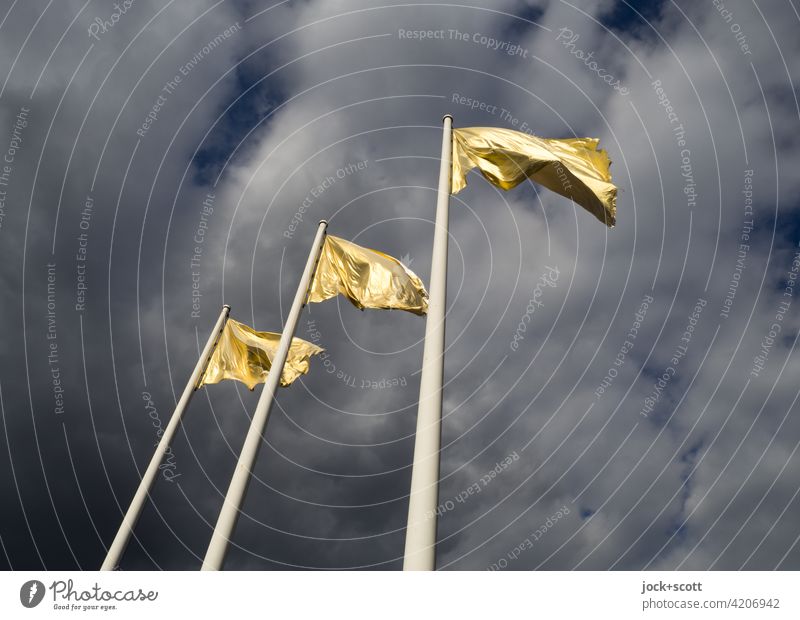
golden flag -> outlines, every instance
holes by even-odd
[[[478,167],[483,176],[493,184],[505,190],[515,187],[528,178],[563,196],[570,198],[611,228],[615,223],[617,187],[611,183],[610,161],[605,150],[597,148],[599,140],[593,138],[545,139],[519,132],[501,128],[473,127],[453,129],[453,147],[451,191],[454,195],[467,185],[466,174],[473,168]]]
[[[420,315],[426,314],[428,306],[428,294],[419,278],[395,258],[375,250],[362,247],[340,238],[328,235],[325,240],[308,297],[308,302],[321,302],[342,293],[358,308],[401,309]]]
[[[256,385],[265,381],[272,364],[272,360],[277,350],[281,335],[269,332],[259,332],[246,325],[229,318],[206,369],[198,384],[198,388],[208,384],[214,384],[226,379],[234,379],[244,383],[252,391]],[[310,357],[325,351],[316,345],[295,337],[292,341],[279,383],[283,386],[289,386],[299,375],[308,373]]]

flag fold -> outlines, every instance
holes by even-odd
[[[605,150],[597,148],[599,142],[596,138],[545,139],[509,129],[484,127],[453,129],[453,147],[451,193],[456,194],[467,185],[466,174],[476,166],[489,182],[505,190],[515,187],[526,179],[530,179],[557,193],[570,199],[590,212],[609,227],[615,225],[617,187],[611,183],[610,160]]]
[[[229,318],[197,387],[209,384],[214,384],[226,379],[242,381],[252,391],[257,384],[266,380],[281,338],[280,334],[269,332],[259,332],[246,325]],[[316,345],[295,337],[292,341],[279,383],[283,386],[288,386],[301,375],[308,373],[310,357],[325,351]]]
[[[328,235],[325,241],[312,283],[309,290],[308,302],[321,302],[340,294],[346,297],[358,308],[396,309],[408,311],[418,315],[426,315],[428,306],[428,294],[419,278],[398,260],[381,252],[359,246],[343,239]]]

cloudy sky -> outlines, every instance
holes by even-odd
[[[455,125],[521,128],[546,138],[597,136],[609,153],[619,194],[616,228],[607,229],[570,201],[529,184],[504,193],[471,173],[468,187],[451,200],[446,351],[437,560],[438,569],[800,569],[800,430],[798,329],[800,244],[798,189],[798,11],[793,0],[662,1],[460,0],[450,3],[355,0],[127,2],[4,0],[0,5],[0,401],[2,412],[0,451],[0,568],[97,569],[224,302],[235,318],[262,330],[280,331],[319,219],[330,220],[330,233],[402,258],[426,283],[429,279],[442,114],[452,113]],[[305,310],[296,335],[326,347],[329,365],[314,360],[309,375],[278,393],[226,569],[397,569],[401,568],[425,319],[407,313],[357,310],[341,298]],[[198,569],[259,393],[227,381],[197,391],[120,568]]]

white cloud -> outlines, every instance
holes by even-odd
[[[709,6],[665,4],[653,21],[607,30],[614,2],[594,3],[580,11],[565,2],[396,7],[369,2],[308,2],[273,9],[247,22],[256,7],[219,5],[188,29],[145,74],[156,55],[206,7],[170,7],[123,56],[118,56],[157,6],[141,3],[98,43],[66,96],[48,143],[34,199],[34,229],[52,230],[52,210],[82,117],[110,65],[121,59],[92,109],[69,170],[57,260],[63,267],[64,326],[78,324],[68,307],[76,217],[109,130],[122,108],[93,191],[100,205],[92,233],[91,319],[103,322],[103,341],[89,348],[91,394],[116,412],[101,446],[120,441],[115,396],[104,387],[110,379],[105,280],[112,214],[138,128],[167,79],[217,33],[238,21],[243,29],[206,58],[169,100],[140,145],[120,203],[112,265],[112,325],[122,410],[139,459],[147,459],[151,434],[138,403],[141,378],[135,284],[138,275],[147,386],[169,412],[169,380],[178,391],[194,352],[223,299],[238,318],[275,331],[284,316],[317,221],[328,217],[333,233],[414,260],[413,270],[427,281],[442,113],[453,112],[456,125],[509,125],[508,113],[543,136],[596,135],[611,155],[618,196],[618,226],[609,231],[559,197],[527,187],[501,194],[476,176],[452,204],[442,498],[454,497],[514,450],[523,457],[485,489],[442,517],[440,566],[481,569],[504,557],[565,504],[571,511],[508,568],[709,568],[773,568],[798,534],[792,506],[778,519],[795,490],[797,425],[787,411],[795,397],[797,319],[790,312],[760,378],[747,378],[784,293],[780,288],[796,250],[796,146],[787,131],[797,120],[792,22],[775,5],[733,8],[753,53],[743,53],[729,24]],[[344,301],[315,306],[310,313],[342,378],[315,363],[303,384],[282,392],[272,420],[247,508],[238,533],[247,550],[281,563],[325,566],[400,565],[423,321],[410,315],[357,311]],[[209,482],[223,490],[255,399],[227,384],[207,393],[229,447],[225,447],[203,399],[176,452],[185,469],[182,485],[192,505],[162,505],[167,521],[190,517],[184,541],[199,553],[209,534],[192,509],[212,520],[221,500]],[[81,33],[70,34],[39,89],[27,162],[35,166],[54,107],[89,42]],[[719,316],[735,270],[745,213],[742,192],[747,169],[753,169],[755,226],[729,319]],[[46,47],[28,46],[21,59],[31,71],[14,70],[3,98],[3,127],[29,91]],[[194,239],[207,191],[216,194],[203,246],[201,320],[190,320]],[[690,343],[651,416],[639,414],[679,345],[698,297],[707,300]],[[508,346],[545,265],[559,268],[558,286],[549,289],[517,352]],[[599,399],[594,392],[614,362],[645,294],[655,298],[623,366]],[[8,230],[25,231],[19,213],[0,232],[15,261],[2,272],[5,281],[19,280],[21,248]],[[628,96],[608,86],[574,51],[587,53],[631,90]],[[28,271],[31,322],[42,300],[41,272]],[[42,20],[41,40],[51,42],[75,14]],[[160,527],[169,561],[187,563],[186,551]],[[49,231],[30,242],[28,261],[48,256]],[[144,207],[164,152],[144,229],[142,261],[137,265]],[[67,428],[93,446],[92,429],[81,418]],[[235,550],[231,565],[262,567],[265,561]],[[404,378],[406,386],[375,389],[360,386],[384,378]],[[213,148],[188,161],[216,120]],[[444,31],[443,38],[402,39],[398,31]],[[659,79],[677,119],[672,123],[652,83]],[[222,120],[217,118],[240,92],[264,77]],[[484,112],[453,102],[454,93],[485,103]],[[3,59],[15,55],[20,33],[3,40]],[[561,27],[580,35],[571,48],[556,40]],[[39,358],[30,381],[48,388]],[[292,235],[285,234],[298,212],[304,218]],[[80,350],[64,333],[70,359]],[[230,153],[218,187],[210,184]],[[797,550],[780,567],[797,566]],[[35,9],[13,18],[30,23]]]

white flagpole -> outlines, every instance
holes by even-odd
[[[176,433],[183,415],[192,397],[201,376],[205,369],[220,335],[227,321],[230,311],[230,305],[224,305],[217,321],[192,373],[170,420],[164,431],[127,512],[101,566],[101,570],[107,571],[116,569],[123,554],[157,476],[161,462]]]
[[[247,435],[206,553],[201,570],[221,570],[233,530],[236,524],[262,440],[264,431],[282,372],[297,325],[321,252],[327,226],[327,221],[321,220],[310,253],[280,339],[279,345],[262,391]]]
[[[443,134],[430,281],[428,314],[427,314],[416,431],[403,569],[408,570],[434,570],[436,537],[441,427],[442,393],[444,362],[448,229],[452,147],[452,116],[448,114],[443,117]]]

